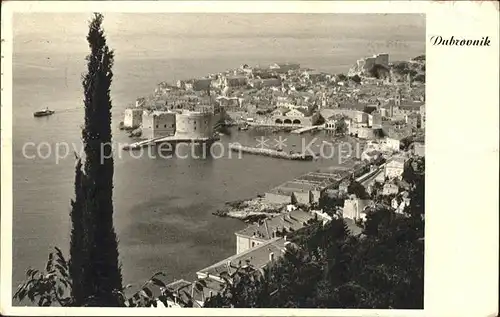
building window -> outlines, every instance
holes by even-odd
[[[255,247],[255,242],[252,242],[251,245],[252,248]]]
[[[164,127],[165,128],[168,126],[165,124]]]
[[[173,129],[175,125],[173,124],[171,126]]]
[[[160,126],[156,125],[156,129],[157,128]]]

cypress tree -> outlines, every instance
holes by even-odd
[[[84,145],[85,161],[82,172],[81,166],[77,165],[75,181],[75,199],[72,203],[72,221],[73,225],[70,252],[71,256],[70,269],[73,281],[73,294],[75,305],[98,306],[119,306],[120,302],[115,291],[122,291],[122,280],[121,271],[118,260],[118,244],[113,225],[113,204],[112,199],[114,164],[112,156],[111,111],[110,87],[112,80],[113,53],[107,45],[102,26],[103,16],[96,12],[89,24],[89,32],[87,38],[91,54],[86,57],[88,70],[83,78],[82,83],[84,90],[85,122],[82,132],[82,137]]]
[[[70,248],[69,272],[72,279],[72,298],[75,300],[73,304],[78,306],[83,305],[84,292],[83,291],[83,268],[83,257],[86,253],[84,239],[88,232],[85,232],[86,227],[83,222],[83,213],[85,201],[84,193],[83,189],[84,187],[83,183],[85,179],[85,176],[82,171],[82,165],[81,160],[79,157],[76,164],[75,179],[75,199],[71,201],[71,220],[72,224]]]

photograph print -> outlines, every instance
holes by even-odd
[[[426,18],[424,14],[266,13],[128,13],[126,12],[13,13],[12,98],[13,203],[12,256],[12,306],[198,308],[299,308],[424,309],[424,295]]]

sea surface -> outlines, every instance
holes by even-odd
[[[425,18],[419,15],[322,15],[166,14],[106,14],[104,24],[109,44],[115,51],[114,77],[111,92],[113,103],[113,138],[116,143],[131,142],[124,132],[117,129],[125,108],[134,103],[137,97],[151,93],[159,82],[204,75],[240,66],[286,61],[298,62],[305,66],[328,72],[346,72],[356,59],[379,52],[388,52],[392,60],[404,60],[425,53]],[[70,201],[74,196],[74,177],[75,159],[72,152],[81,150],[80,128],[83,122],[81,75],[85,70],[85,59],[88,49],[86,41],[86,24],[89,14],[19,14],[14,16],[13,93],[13,288],[20,284],[28,267],[43,268],[49,251],[56,245],[68,255],[70,224]],[[221,158],[189,159],[152,157],[135,158],[125,151],[115,158],[114,191],[114,223],[118,239],[124,284],[145,282],[155,271],[164,271],[170,280],[183,278],[192,280],[196,271],[234,254],[236,250],[234,232],[246,226],[239,220],[218,217],[211,215],[227,201],[252,197],[295,177],[319,167],[338,164],[338,160],[323,160],[311,162],[295,162],[251,155],[230,158],[227,150]],[[233,130],[230,136],[223,136],[220,143],[237,142],[257,146],[256,140],[263,132]],[[270,143],[280,135],[293,147],[317,138],[321,141],[330,137],[321,133],[299,136],[267,134]],[[55,116],[33,119],[32,112],[45,107],[56,110]],[[56,160],[55,152],[66,153],[64,143],[72,146],[67,157]]]

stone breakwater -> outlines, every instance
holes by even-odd
[[[291,160],[295,160],[310,161],[314,159],[313,155],[304,154],[300,153],[288,153],[281,151],[269,149],[250,147],[243,146],[239,144],[230,144],[229,149],[236,152],[253,154],[267,156],[271,157]]]

